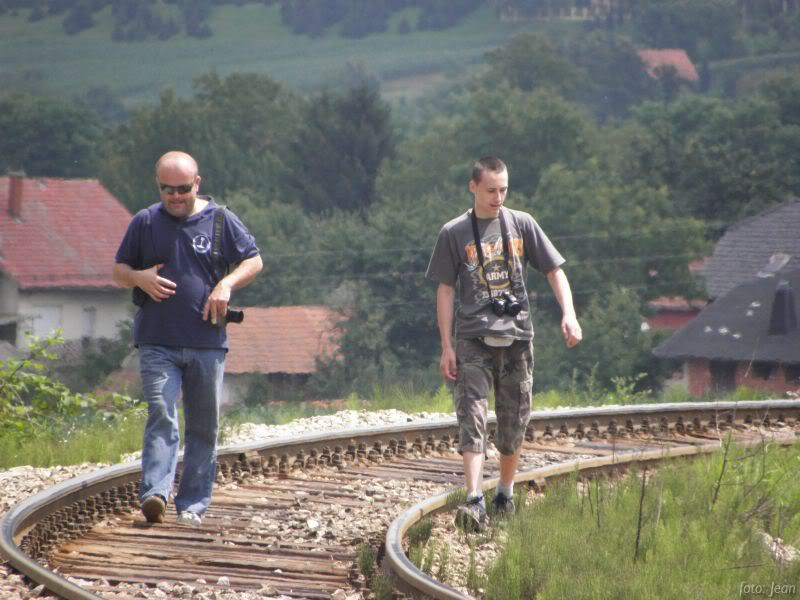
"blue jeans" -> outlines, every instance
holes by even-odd
[[[182,473],[175,503],[178,512],[189,511],[202,515],[209,506],[216,472],[216,446],[218,430],[219,402],[221,396],[225,354],[224,349],[203,349],[171,347],[156,345],[142,345],[138,348],[144,399],[148,402],[148,416],[145,428],[142,457],[142,480],[140,491],[141,501],[157,493],[168,501],[173,488],[180,440],[177,407],[179,392],[183,391],[185,430],[185,444]]]

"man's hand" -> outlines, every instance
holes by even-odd
[[[563,317],[561,325],[561,329],[568,348],[571,348],[577,345],[582,339],[582,331],[580,325],[575,317]]]
[[[227,312],[232,290],[230,285],[223,279],[214,287],[206,302],[203,311],[203,320],[210,319],[211,323],[216,325],[218,320],[224,319]]]
[[[454,350],[450,346],[446,346],[442,352],[440,362],[440,370],[444,378],[447,380],[456,381],[457,370],[456,355]]]
[[[150,298],[156,302],[160,302],[176,294],[176,284],[169,280],[158,275],[158,271],[165,265],[159,264],[147,269],[136,271],[135,281],[136,286],[143,290]]]

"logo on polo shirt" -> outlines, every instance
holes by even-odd
[[[203,254],[208,253],[211,249],[211,243],[208,237],[201,234],[194,237],[192,242],[194,250],[199,254]]]

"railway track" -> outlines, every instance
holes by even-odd
[[[59,484],[13,507],[0,523],[0,551],[13,567],[61,598],[137,598],[169,595],[190,597],[197,589],[238,593],[242,597],[284,596],[300,598],[343,598],[358,592],[364,583],[356,565],[358,548],[365,543],[375,549],[395,578],[398,588],[413,596],[461,599],[464,595],[420,573],[403,554],[403,533],[423,516],[446,508],[446,491],[461,484],[461,460],[455,451],[457,428],[454,420],[439,422],[325,434],[223,448],[218,455],[218,475],[212,506],[199,529],[175,525],[171,511],[165,524],[147,525],[138,512],[139,464],[118,465]],[[622,469],[625,464],[708,452],[719,446],[718,431],[732,428],[740,442],[755,441],[780,430],[780,441],[794,441],[800,437],[800,401],[772,401],[729,403],[690,403],[558,410],[534,413],[526,437],[519,480],[543,487],[548,479],[580,470]],[[496,461],[488,461],[488,474],[496,473]]]

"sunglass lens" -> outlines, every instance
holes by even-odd
[[[170,195],[175,194],[186,194],[190,192],[193,188],[193,184],[187,184],[175,186],[164,184],[159,184],[160,190],[166,194]]]

